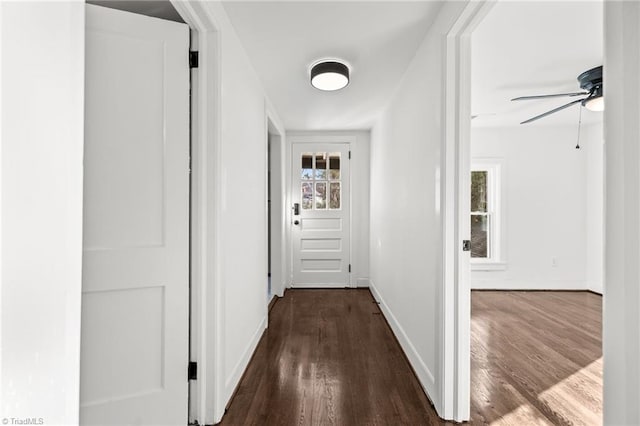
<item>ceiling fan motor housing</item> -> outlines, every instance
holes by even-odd
[[[582,89],[591,93],[602,89],[602,73],[603,67],[599,66],[583,72],[579,75],[577,79]]]

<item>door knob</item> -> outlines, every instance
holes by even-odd
[[[294,223],[294,225],[299,225],[300,221],[299,223],[299,220],[295,220]]]

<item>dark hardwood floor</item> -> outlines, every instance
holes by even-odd
[[[222,421],[222,425],[423,425],[451,424],[440,420],[427,399],[369,291],[346,290],[289,290],[270,311],[269,325]],[[601,423],[601,297],[588,293],[562,292],[472,292],[472,382],[471,423],[505,425],[549,424],[561,425],[576,424],[595,425]]]
[[[440,420],[427,399],[369,291],[344,289],[340,290],[290,290],[275,304],[270,314],[269,327],[265,334],[221,424],[228,425],[417,425],[440,424]]]

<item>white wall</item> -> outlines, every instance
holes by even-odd
[[[370,184],[369,180],[370,166],[370,131],[364,131],[287,131],[287,152],[285,164],[291,165],[291,152],[293,143],[320,143],[324,142],[353,140],[351,147],[352,156],[351,165],[351,252],[352,256],[351,261],[352,268],[351,283],[353,287],[369,287],[369,200]],[[292,206],[291,197],[291,171],[287,167],[286,179],[288,191],[288,206]],[[291,224],[291,209],[284,209],[288,215],[286,223]],[[292,283],[291,270],[289,261],[288,288]],[[289,247],[289,258],[291,254],[291,247]],[[287,228],[288,234],[290,234],[290,227]]]
[[[597,125],[585,126],[581,134],[581,149],[576,150],[577,126],[566,126],[523,125],[507,127],[473,127],[471,135],[471,151],[472,161],[480,159],[496,159],[502,163],[502,254],[503,270],[471,270],[471,286],[475,289],[557,289],[571,289],[580,290],[602,286],[598,274],[603,261],[598,262],[598,252],[602,258],[602,214],[602,198],[597,198],[597,194],[602,194],[602,157],[598,153],[602,146],[602,127]]]
[[[267,324],[267,201],[266,197],[267,137],[267,101],[262,85],[251,64],[220,2],[207,2],[208,11],[215,17],[218,27],[220,58],[220,124],[221,128],[220,139],[221,191],[218,209],[218,217],[220,234],[217,243],[221,250],[219,254],[219,277],[224,297],[223,335],[220,344],[223,359],[219,360],[222,370],[222,394],[217,396],[220,402],[213,420],[220,421],[223,408],[229,400],[242,375]],[[271,111],[269,116],[276,127],[282,128],[278,117]]]
[[[352,202],[351,209],[352,221],[351,225],[352,239],[352,285],[358,287],[370,287],[370,252],[369,248],[370,240],[370,169],[371,165],[370,158],[370,144],[371,134],[369,130],[365,132],[355,132],[356,141],[352,147],[351,170],[351,194]]]
[[[0,216],[0,271],[0,365],[0,418],[42,418],[45,424],[78,424],[79,380],[82,232],[82,188],[84,61],[84,2],[0,2],[1,136]]]
[[[371,139],[370,264],[371,288],[394,332],[401,344],[421,382],[438,411],[442,415],[443,387],[441,382],[442,364],[440,354],[442,350],[441,331],[443,320],[440,315],[443,271],[442,219],[440,209],[443,193],[440,179],[444,125],[444,97],[442,81],[445,67],[444,37],[465,6],[466,2],[449,2],[444,4],[437,19],[424,40],[384,113],[372,131]]]
[[[606,107],[604,114],[605,124],[605,168],[606,172],[605,205],[605,267],[603,343],[604,375],[604,425],[640,425],[640,170],[638,166],[640,157],[640,79],[640,2],[608,2],[604,3],[605,27],[605,41],[604,80]]]

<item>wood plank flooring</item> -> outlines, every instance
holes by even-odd
[[[369,291],[346,290],[289,290],[270,312],[269,328],[263,337],[221,424],[226,425],[430,425],[451,424],[440,420],[427,399]],[[588,293],[532,292],[473,292],[472,297],[472,424],[526,425],[531,424],[600,424],[602,367],[600,330],[601,298]]]
[[[471,415],[473,423],[503,425],[602,425],[602,297],[588,292],[535,292],[473,291],[472,296],[471,350]]]
[[[337,290],[288,290],[271,311],[269,327],[258,347],[253,359],[221,424],[228,425],[419,425],[441,424],[429,403],[369,291],[341,289]]]

